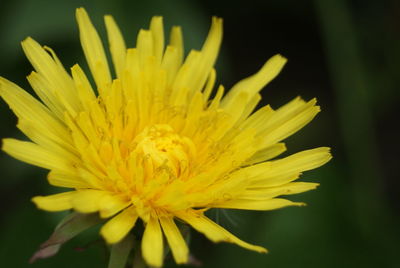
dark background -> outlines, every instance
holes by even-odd
[[[219,215],[220,223],[245,240],[266,246],[271,252],[267,255],[261,255],[227,244],[213,244],[198,234],[192,234],[191,252],[207,267],[400,267],[398,255],[400,234],[399,227],[400,192],[399,171],[398,115],[400,76],[400,2],[396,0],[388,1],[361,0],[267,1],[210,1],[158,0],[136,1],[130,0],[90,1],[0,0],[0,74],[30,91],[25,77],[32,69],[22,52],[19,42],[28,36],[54,49],[67,68],[77,62],[86,67],[80,47],[74,15],[76,7],[84,5],[105,41],[103,18],[104,13],[114,15],[130,47],[134,46],[138,29],[147,26],[152,15],[163,15],[167,31],[173,25],[183,25],[186,52],[193,47],[199,49],[207,33],[212,15],[224,17],[224,39],[217,67],[218,82],[229,88],[237,81],[256,72],[270,56],[280,52],[290,60],[280,75],[263,92],[263,102],[276,108],[299,95],[306,99],[317,98],[323,110],[312,123],[287,140],[289,153],[320,146],[331,146],[335,158],[321,169],[305,173],[302,180],[322,183],[317,190],[295,196],[290,199],[308,202],[307,207],[265,212],[248,212],[234,211]],[[45,171],[15,160],[0,152],[0,267],[106,267],[108,253],[100,241],[96,240],[98,230],[92,230],[67,243],[56,257],[29,265],[27,261],[38,245],[47,238],[64,214],[38,211],[29,200],[32,196],[50,194],[55,190],[47,185]],[[15,130],[16,119],[5,103],[0,101],[0,137],[23,137]],[[167,266],[174,267],[173,261],[167,259]],[[73,250],[77,247],[84,247],[81,251]]]

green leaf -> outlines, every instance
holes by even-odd
[[[32,263],[39,259],[47,258],[55,255],[59,250],[62,244],[63,244],[83,231],[101,222],[103,220],[96,214],[82,214],[74,212],[68,215],[58,224],[53,233],[48,240],[41,244],[39,248],[30,259],[30,263]]]

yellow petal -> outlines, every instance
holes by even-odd
[[[137,39],[137,45],[136,45],[140,62],[140,66],[143,68],[149,57],[154,55],[153,42],[153,38],[152,34],[149,30],[145,30],[141,29],[139,32]]]
[[[88,79],[83,71],[80,67],[79,65],[75,64],[71,69],[72,74],[79,98],[83,106],[88,107],[90,103],[96,101],[96,97],[91,85]]]
[[[323,165],[331,159],[330,149],[326,147],[321,147],[315,149],[307,150],[294,154],[282,159],[265,162],[244,168],[232,173],[230,178],[237,180],[245,179],[248,183],[248,187],[269,187],[281,185],[297,179],[301,172],[313,169]]]
[[[160,217],[160,222],[163,230],[168,242],[175,260],[177,264],[182,264],[187,263],[188,259],[189,250],[185,241],[183,238],[172,217]]]
[[[103,95],[106,88],[109,83],[111,83],[111,77],[106,56],[104,50],[101,40],[96,30],[92,24],[88,15],[84,8],[78,8],[76,11],[76,16],[79,28],[80,34],[80,38],[83,50],[90,69],[99,91]]]
[[[17,116],[30,122],[35,122],[35,127],[41,132],[43,132],[42,135],[46,135],[57,143],[64,144],[70,142],[71,140],[66,127],[58,120],[57,120],[45,106],[29,94],[15,84],[1,77],[0,78],[0,95],[6,102]]]
[[[284,143],[278,143],[258,151],[253,155],[246,161],[246,165],[251,165],[257,163],[263,162],[271,159],[281,154],[286,151],[286,147]]]
[[[67,109],[72,113],[76,112],[81,108],[79,104],[78,100],[75,96],[76,92],[73,82],[71,78],[59,61],[52,50],[49,51],[53,54],[53,59],[43,47],[31,38],[27,38],[22,43],[23,49],[27,57],[39,75],[43,76],[48,84],[46,90],[52,92],[52,94],[47,94],[48,97],[52,96],[59,100],[51,100],[55,103],[63,107],[60,109]]]
[[[293,109],[291,103],[277,110],[268,122],[264,125],[264,129],[258,134],[261,141],[262,146],[267,146],[273,144],[282,140],[293,134],[299,130],[307,124],[318,114],[320,110],[319,106],[316,106],[316,99],[313,99],[307,103],[302,104],[297,106],[293,105]],[[291,102],[297,102],[296,99]],[[299,104],[302,102],[298,102]]]
[[[330,153],[330,148],[326,147],[314,148],[316,149],[307,150],[291,155],[285,158],[273,161],[270,162],[271,166],[268,172],[265,172],[263,175],[264,185],[276,186],[273,178],[281,176],[285,174],[291,174],[298,173],[309,170],[317,168],[323,165],[329,161],[332,157]]]
[[[244,248],[262,253],[266,253],[267,251],[265,248],[258,246],[250,244],[241,240],[217,224],[198,212],[188,211],[180,212],[175,215],[185,221],[195,229],[200,232],[204,234],[207,238],[214,242],[220,242],[224,241],[227,242],[234,243]]]
[[[285,199],[275,198],[274,199],[264,200],[257,200],[235,199],[211,205],[217,208],[238,209],[249,210],[262,210],[260,211],[279,209],[288,206],[303,206],[306,204],[298,202],[293,202]]]
[[[32,200],[36,205],[39,209],[41,209],[49,211],[61,211],[71,209],[72,207],[70,200],[73,198],[76,193],[75,191],[70,191],[72,192],[66,192],[52,195],[48,196],[37,196],[33,198],[32,199]]]
[[[126,47],[124,39],[117,24],[112,16],[105,16],[105,21],[109,43],[111,53],[117,77],[121,77],[125,65],[126,57]]]
[[[88,188],[92,185],[89,184],[83,179],[80,176],[72,174],[60,172],[61,171],[51,171],[48,175],[47,179],[51,185],[56,186],[70,188]]]
[[[315,189],[319,184],[317,183],[295,182],[290,183],[275,187],[261,188],[251,188],[247,189],[241,194],[237,197],[238,199],[255,200],[266,200],[281,195],[288,195],[300,193],[311,190]]]
[[[203,92],[204,100],[205,104],[206,103],[210,96],[213,90],[215,84],[216,78],[216,71],[213,67],[207,79],[207,82]]]
[[[3,140],[2,150],[17,159],[27,163],[47,169],[52,170],[52,169],[62,171],[67,173],[71,173],[73,169],[73,163],[67,162],[69,161],[52,152],[47,150],[42,147],[31,142],[17,140],[15,139],[8,138]]]
[[[107,192],[99,190],[86,189],[84,190],[78,190],[74,196],[71,200],[71,203],[74,209],[79,212],[84,213],[91,213],[96,212],[100,209],[100,205],[99,204],[101,199],[108,194]]]
[[[150,30],[152,33],[154,44],[154,54],[156,58],[158,63],[160,63],[162,59],[162,57],[164,50],[164,39],[163,22],[163,18],[159,16],[154,16],[151,21],[150,26]]]
[[[177,58],[176,62],[179,67],[182,63],[184,55],[184,46],[181,27],[177,26],[173,26],[175,27],[172,27],[170,35],[170,46],[175,48],[177,51]]]
[[[222,39],[223,29],[223,22],[221,18],[213,17],[212,20],[212,25],[206,40],[202,48],[201,53],[202,57],[201,58],[197,65],[192,67],[196,69],[195,75],[192,77],[190,82],[192,90],[192,93],[197,90],[201,90],[204,86],[205,82],[211,71],[214,65],[218,55]]]
[[[30,139],[35,143],[47,150],[55,154],[64,159],[75,163],[80,161],[77,150],[67,141],[61,139],[52,131],[47,131],[43,132],[40,128],[39,124],[36,124],[36,121],[31,121],[21,118],[18,122],[17,127]]]
[[[152,215],[146,225],[142,240],[142,251],[143,257],[147,263],[151,266],[157,267],[161,267],[163,262],[163,239],[161,230],[158,218]]]
[[[27,76],[27,79],[31,86],[33,90],[36,94],[42,101],[53,113],[56,117],[62,120],[64,116],[65,108],[62,102],[56,94],[55,91],[48,82],[43,75],[39,74],[34,71],[32,71],[30,75]]]
[[[241,127],[242,129],[251,128],[255,129],[259,132],[258,133],[265,129],[265,125],[269,122],[271,118],[274,113],[274,110],[268,105],[266,105],[258,110],[250,116],[242,123]]]
[[[124,238],[134,226],[138,217],[135,208],[131,206],[123,211],[119,214],[114,217],[102,226],[100,233],[108,243],[113,244],[118,242]]]
[[[268,60],[260,70],[255,74],[247,78],[240,81],[232,88],[224,99],[222,104],[224,108],[232,105],[231,101],[235,96],[241,92],[246,92],[251,97],[260,91],[260,90],[277,76],[285,64],[287,60],[282,55],[277,54]]]
[[[99,204],[100,212],[100,216],[103,218],[107,218],[112,216],[128,206],[130,203],[130,201],[123,197],[115,195],[106,195],[101,199]]]

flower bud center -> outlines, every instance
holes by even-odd
[[[136,151],[143,154],[146,159],[151,160],[153,167],[155,170],[162,167],[167,168],[172,171],[174,176],[180,176],[186,171],[189,165],[191,157],[193,157],[195,150],[195,146],[191,140],[176,133],[170,125],[161,124],[157,124],[146,128],[138,135],[136,136],[135,141],[137,144]]]

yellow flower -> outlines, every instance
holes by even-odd
[[[307,102],[297,98],[275,111],[268,105],[253,113],[261,98],[259,91],[279,73],[287,59],[279,55],[274,56],[254,75],[239,82],[225,95],[222,85],[213,93],[216,76],[214,65],[222,38],[222,19],[213,17],[210,31],[201,51],[192,50],[185,60],[181,29],[177,26],[172,28],[168,44],[165,49],[162,17],[153,17],[149,30],[140,30],[135,48],[126,48],[124,40],[112,16],[104,16],[115,75],[113,79],[102,43],[85,10],[79,7],[76,13],[82,46],[95,84],[95,90],[78,64],[74,65],[69,74],[51,49],[40,45],[30,37],[23,41],[22,46],[27,57],[35,69],[27,78],[41,102],[8,80],[0,78],[0,94],[19,118],[18,127],[31,141],[3,139],[3,150],[17,159],[49,170],[48,180],[51,185],[72,189],[59,194],[33,197],[33,202],[41,209],[52,211],[74,210],[81,213],[98,213],[103,218],[110,218],[101,229],[101,234],[109,244],[117,243],[127,235],[140,218],[146,226],[142,240],[142,254],[148,265],[161,266],[163,261],[163,233],[177,263],[186,263],[188,259],[188,247],[174,220],[183,221],[215,242],[226,241],[259,252],[266,252],[265,248],[244,242],[205,216],[204,211],[213,208],[256,210],[270,210],[290,206],[304,205],[277,197],[316,189],[317,183],[294,182],[302,172],[319,167],[331,159],[328,147],[306,150],[278,160],[271,160],[285,151],[284,139],[297,131],[313,119],[319,110],[315,99]]]

